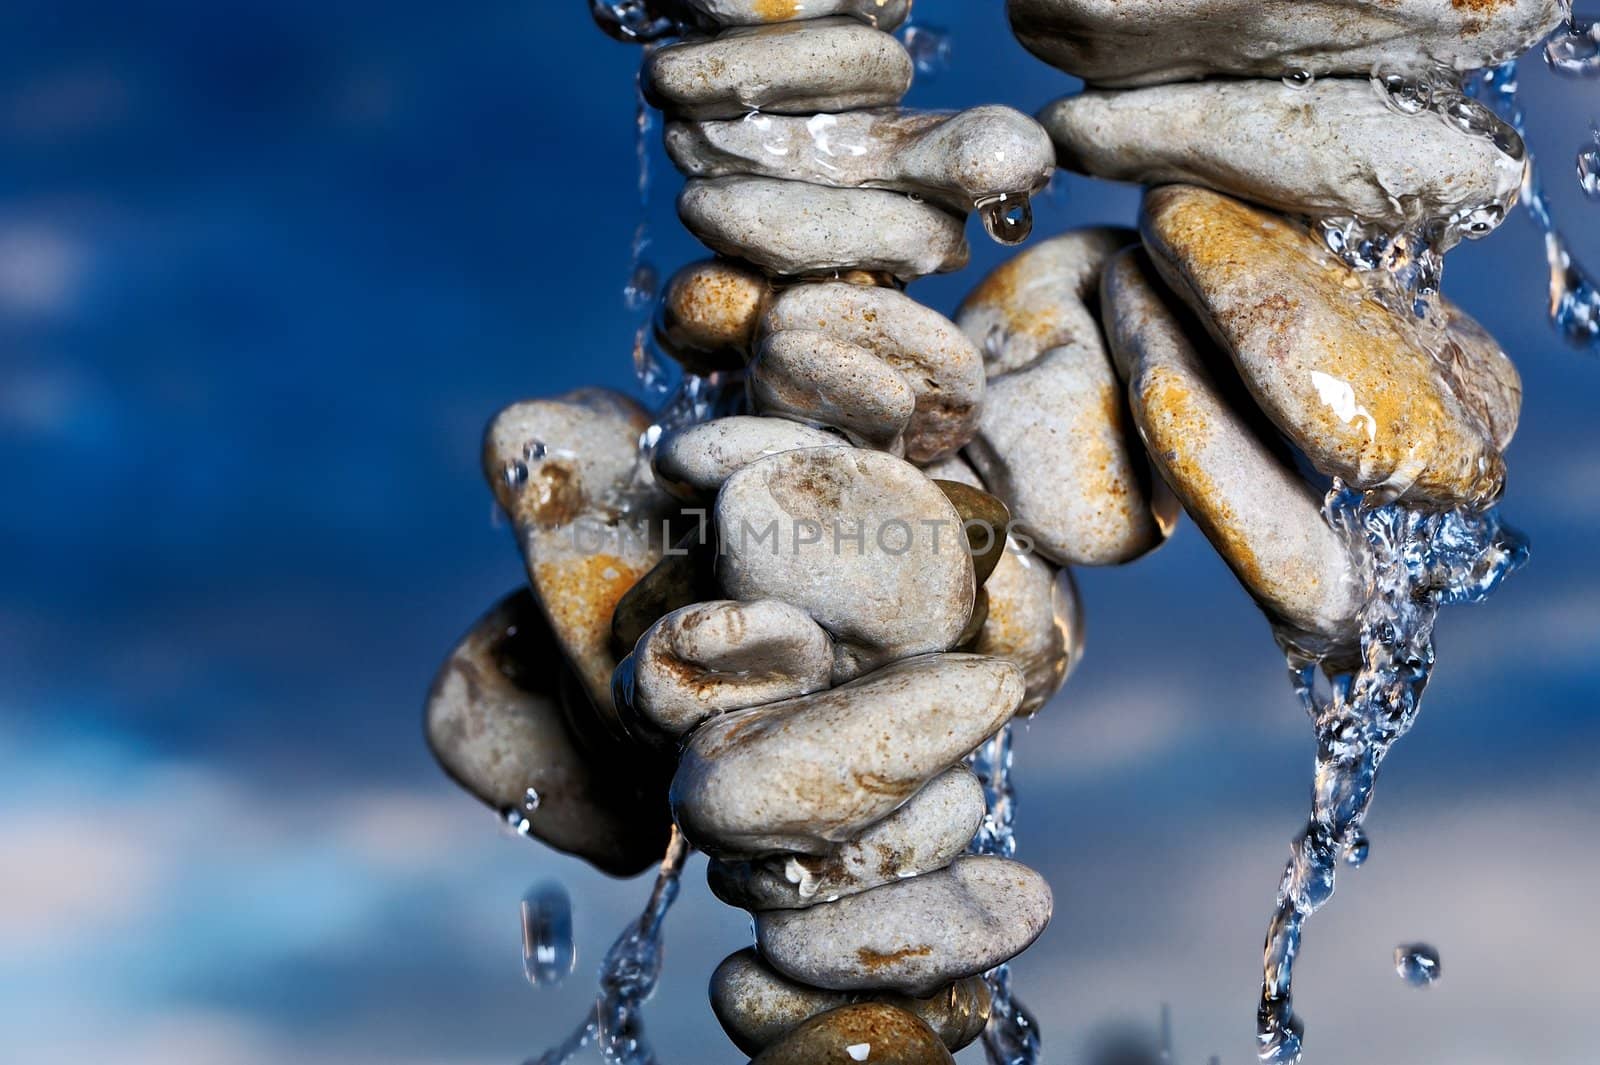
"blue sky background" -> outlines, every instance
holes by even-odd
[[[475,468],[481,425],[505,402],[594,382],[629,388],[632,317],[620,300],[637,206],[632,130],[635,50],[604,39],[575,0],[438,3],[16,1],[0,13],[0,734],[0,1059],[22,1063],[507,1065],[555,1040],[583,1010],[598,956],[646,891],[506,835],[433,767],[420,738],[421,699],[436,665],[465,626],[521,574]],[[1421,724],[1390,760],[1370,824],[1374,856],[1310,927],[1298,982],[1312,1065],[1592,1065],[1600,1036],[1596,835],[1600,584],[1591,547],[1600,515],[1599,363],[1560,345],[1544,322],[1540,245],[1520,213],[1491,239],[1451,254],[1445,289],[1498,335],[1520,365],[1528,392],[1504,509],[1534,541],[1534,562],[1489,604],[1444,618],[1439,668]],[[1018,988],[1043,1021],[1050,1065],[1072,1062],[1105,1026],[1173,1011],[1179,1062],[1250,1062],[1260,942],[1288,841],[1305,816],[1312,741],[1261,620],[1191,525],[1156,555],[1124,569],[1078,573],[1089,619],[1087,658],[1064,693],[1018,740],[1022,851],[1056,886],[1057,918],[1019,967]],[[716,1028],[703,994],[711,967],[748,938],[747,918],[710,900],[697,862],[668,932],[668,972],[649,1017],[665,1065],[723,1065],[741,1060]],[[1031,112],[1076,84],[1025,55],[1006,32],[1000,0],[918,0],[921,23],[955,31],[952,66],[912,90],[918,107],[1006,102]],[[1600,90],[1528,67],[1532,136],[1578,248],[1600,264],[1600,206],[1580,196],[1570,163],[1600,112]],[[520,892],[539,876],[562,877],[575,897],[580,971],[559,990],[533,991],[521,980],[516,919]],[[1037,232],[1133,218],[1134,190],[1068,178],[1039,206]],[[652,259],[666,272],[699,254],[670,211],[676,183],[653,142]],[[1406,989],[1389,968],[1393,945],[1422,938],[1440,948],[1445,976],[1428,992]],[[945,311],[1005,254],[974,227],[974,267],[912,288]]]

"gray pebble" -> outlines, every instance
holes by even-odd
[[[697,848],[720,858],[744,858],[784,852],[824,855],[895,811],[927,783],[975,748],[1012,716],[1024,693],[1020,673],[1012,663],[963,654],[937,654],[903,660],[839,688],[713,718],[694,732],[684,750],[671,791],[674,814],[684,833]]]
[[[916,397],[905,377],[865,349],[825,333],[803,330],[787,330],[764,337],[748,377],[751,402],[758,413],[838,430],[857,445],[902,455],[905,448],[904,434],[916,407]]]
[[[1004,552],[984,587],[988,602],[987,617],[971,650],[1013,661],[1024,673],[1027,692],[1018,712],[1026,717],[1039,711],[1061,687],[1081,657],[1084,634],[1082,607],[1070,570],[1056,568],[1039,555],[1022,551],[1016,540],[1007,540]]]
[[[924,996],[955,980],[983,972],[1021,953],[1040,935],[1051,916],[1052,896],[1045,879],[1023,864],[993,857],[966,857],[947,868],[808,909],[762,912],[756,917],[758,947],[766,961],[786,977],[816,986],[838,990],[894,989]]]
[[[824,446],[841,446],[845,441],[837,434],[782,418],[739,415],[704,422],[666,433],[658,444],[653,460],[655,476],[663,488],[686,500],[695,501],[713,498],[731,473],[763,457],[785,451]]]

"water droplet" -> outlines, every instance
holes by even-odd
[[[523,809],[529,813],[537,811],[540,805],[541,797],[535,788],[529,786],[524,793],[523,805]]]
[[[1429,110],[1433,102],[1433,88],[1427,79],[1397,72],[1379,71],[1373,75],[1372,83],[1381,101],[1392,110],[1404,115],[1416,115]]]
[[[560,884],[548,880],[537,883],[527,891],[521,902],[522,947],[524,972],[529,982],[536,986],[549,986],[560,983],[575,967],[576,953],[573,937],[571,903],[568,894]]]
[[[658,12],[651,0],[590,0],[591,14],[597,25],[614,39],[632,43],[647,43],[680,33],[682,28],[674,19]]]
[[[1544,54],[1548,65],[1555,73],[1572,77],[1594,77],[1600,74],[1600,23],[1592,23],[1575,19],[1568,26],[1567,30],[1553,35],[1547,43]]]
[[[522,837],[530,836],[532,825],[521,808],[510,808],[501,812],[502,820],[507,829],[513,834]]]
[[[1364,865],[1370,855],[1370,840],[1364,831],[1358,829],[1351,835],[1346,844],[1344,858],[1347,865],[1353,868],[1359,868]]]
[[[1026,240],[1032,231],[1033,217],[1030,199],[1027,193],[1004,194],[976,203],[986,231],[992,239],[1003,245],[1014,246]]]
[[[930,78],[935,77],[948,68],[951,56],[951,37],[947,31],[932,26],[912,24],[902,30],[901,41],[912,59],[917,73]]]
[[[1429,987],[1438,980],[1441,974],[1441,964],[1439,955],[1436,949],[1426,944],[1418,943],[1396,947],[1394,953],[1395,968],[1398,975],[1413,987]]]
[[[529,479],[529,471],[527,466],[524,462],[517,460],[509,460],[502,466],[502,479],[507,488],[514,492],[519,491],[526,486]]]
[[[1579,153],[1577,160],[1577,168],[1580,186],[1586,197],[1592,200],[1600,201],[1600,147],[1591,147]]]
[[[1311,71],[1303,69],[1292,69],[1283,75],[1282,81],[1288,87],[1294,89],[1305,89],[1311,87],[1316,80],[1315,76]]]

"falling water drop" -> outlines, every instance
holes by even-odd
[[[1416,987],[1428,987],[1435,983],[1442,973],[1439,952],[1428,944],[1418,943],[1395,947],[1394,955],[1395,968],[1398,975],[1410,985]]]
[[[558,882],[546,880],[536,884],[527,891],[521,902],[522,950],[524,973],[529,982],[537,987],[550,986],[560,983],[575,967],[576,953],[573,936],[571,901],[565,889]]]
[[[1286,72],[1281,79],[1287,87],[1294,89],[1305,89],[1310,87],[1315,83],[1316,77],[1311,71],[1297,68]]]
[[[1586,197],[1592,200],[1600,201],[1600,146],[1588,148],[1580,152],[1577,158],[1577,168],[1580,186]]]
[[[1363,830],[1358,829],[1348,837],[1345,848],[1344,859],[1346,864],[1352,868],[1359,868],[1364,865],[1370,854],[1370,839]]]
[[[929,78],[935,77],[948,68],[951,56],[951,37],[947,31],[928,25],[913,24],[906,27],[901,34],[901,40],[912,59],[917,73]]]
[[[998,243],[1008,246],[1014,246],[1026,240],[1032,232],[1033,216],[1030,199],[1027,193],[1002,194],[980,201],[975,206],[979,211],[987,234]]]
[[[1546,44],[1544,53],[1547,64],[1553,72],[1564,76],[1584,78],[1600,76],[1600,23],[1593,23],[1574,18],[1563,32],[1555,33]]]

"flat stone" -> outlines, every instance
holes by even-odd
[[[1251,595],[1295,645],[1314,655],[1350,645],[1362,599],[1360,574],[1342,538],[1323,520],[1319,495],[1307,485],[1274,439],[1251,422],[1261,423],[1227,359],[1185,310],[1170,303],[1141,251],[1132,248],[1108,265],[1104,282],[1105,320],[1118,367],[1127,381],[1133,416],[1152,460],[1193,519]]]
[[[780,599],[804,608],[837,639],[835,679],[852,677],[894,659],[951,648],[972,610],[975,588],[973,566],[960,536],[960,516],[943,493],[913,466],[880,452],[840,447],[785,451],[748,464],[727,478],[717,500],[714,516],[719,539],[718,578],[728,596],[742,600]]]
[[[746,862],[710,862],[707,876],[713,893],[727,904],[752,911],[805,908],[944,867],[965,852],[986,813],[985,795],[976,777],[963,766],[956,766],[930,781],[899,809],[825,855],[782,855]]]
[[[1472,216],[1486,226],[1496,226],[1520,187],[1525,160],[1520,139],[1510,130],[1513,154],[1502,151],[1491,137],[1464,131],[1427,111],[1409,116],[1384,105],[1368,78],[1319,80],[1300,89],[1266,79],[1155,86],[1131,91],[1091,91],[1051,103],[1039,116],[1058,146],[1062,166],[1103,178],[1153,185],[1172,183],[1201,185],[1289,213],[1319,217],[1350,216],[1391,229]]]
[[[971,650],[1011,661],[1023,671],[1027,691],[1017,713],[1028,717],[1040,710],[1061,687],[1082,656],[1084,621],[1078,592],[1069,570],[1059,570],[1040,556],[1022,551],[1015,540],[1001,539],[1003,552],[984,586],[988,604],[987,617]]]
[[[1009,511],[1000,500],[987,492],[958,480],[934,481],[956,508],[974,565],[975,579],[980,586],[986,582],[997,566],[1005,550],[1010,520]]]
[[[1418,72],[1439,64],[1457,70],[1478,69],[1515,58],[1553,31],[1562,16],[1559,0],[1302,0],[1173,0],[1133,3],[1122,0],[1008,0],[1012,29],[1025,47],[1046,62],[1099,86],[1127,86],[1196,79],[1219,74],[1278,79],[1293,73],[1365,75],[1376,68]]]
[[[576,733],[562,704],[562,664],[555,639],[528,589],[507,595],[468,632],[442,666],[428,696],[425,725],[428,744],[444,770],[471,794],[501,814],[512,812],[526,818],[528,834],[616,876],[633,876],[661,858],[669,835],[665,772],[635,753],[594,743]],[[525,804],[529,788],[538,796],[537,808],[529,810]]]
[[[840,1007],[812,1018],[755,1058],[751,1065],[853,1065],[865,1061],[880,1065],[954,1065],[954,1059],[930,1028],[911,1013],[883,1003],[860,1003]]]
[[[1166,186],[1147,194],[1143,219],[1145,243],[1162,278],[1196,313],[1231,356],[1257,405],[1321,472],[1351,486],[1418,503],[1446,506],[1490,500],[1501,488],[1505,471],[1492,428],[1456,392],[1451,376],[1441,370],[1432,351],[1448,349],[1453,337],[1432,337],[1414,318],[1378,302],[1365,279],[1342,263],[1302,227],[1209,191],[1187,186]]]
[[[647,57],[642,75],[646,96],[667,114],[692,119],[734,118],[756,111],[778,114],[807,114],[896,105],[908,90],[913,74],[913,61],[897,38],[852,18],[828,18],[730,29],[708,40],[694,40],[663,47]]]
[[[686,7],[714,23],[723,26],[749,26],[834,16],[852,16],[879,30],[891,32],[904,22],[910,12],[912,0],[681,0]]]
[[[721,258],[689,264],[673,275],[664,292],[656,335],[660,345],[689,371],[703,375],[742,368],[751,357],[754,331],[770,295],[770,284],[765,276],[748,266]]]
[[[535,596],[560,645],[609,731],[619,738],[625,734],[611,701],[611,676],[618,660],[612,645],[612,616],[619,599],[661,558],[666,518],[677,510],[655,486],[639,456],[638,439],[651,420],[643,408],[621,394],[585,388],[554,399],[519,402],[498,413],[486,431],[482,456],[484,474],[516,532]]]
[[[990,378],[1033,364],[1047,351],[1091,338],[1099,330],[1091,307],[1097,291],[1100,267],[1113,253],[1138,241],[1135,231],[1113,227],[1079,229],[1032,245],[1028,250],[1009,259],[986,276],[968,295],[957,311],[957,325],[980,348]]]
[[[1159,547],[1170,529],[1143,455],[1132,438],[1123,395],[1090,306],[1102,263],[1123,241],[1124,231],[1093,229],[1070,233],[1039,245],[996,271],[964,303],[958,320],[969,336],[984,343],[989,378],[978,430],[966,453],[991,491],[1009,507],[1021,546],[1060,564],[1103,565],[1127,562]]]
[[[1024,693],[1020,672],[1010,663],[963,654],[937,654],[902,660],[839,688],[712,718],[689,736],[671,790],[674,813],[683,832],[697,848],[722,859],[756,857],[781,852],[824,855],[886,817],[999,728],[1013,714]]]
[[[858,446],[883,450],[895,455],[904,454],[904,435],[914,412],[917,398],[903,375],[865,349],[825,333],[803,330],[787,330],[766,336],[750,369],[748,392],[756,412],[838,430]]]
[[[677,738],[717,713],[767,704],[827,688],[833,663],[832,641],[804,610],[774,599],[748,602],[721,600],[694,604],[670,613],[651,627],[616,672],[614,701],[658,734]]]
[[[761,320],[759,332],[771,338],[791,330],[816,331],[864,350],[898,375],[914,397],[914,408],[903,432],[905,457],[920,464],[964,447],[975,430],[984,392],[985,373],[980,352],[951,320],[894,289],[836,282],[794,285],[776,298]]]
[[[761,177],[728,177],[688,181],[678,199],[678,213],[685,226],[700,240],[718,252],[748,260],[776,275],[828,274],[853,269],[886,272],[904,280],[962,268],[969,257],[963,219],[933,204],[918,202],[903,194],[878,189],[838,189]]]
[[[1055,153],[1048,137],[1035,120],[1009,107],[989,105],[957,113],[885,109],[805,116],[754,114],[727,120],[669,122],[665,132],[666,150],[677,168],[688,177],[705,178],[750,174],[836,187],[880,188],[918,195],[962,214],[997,196],[1029,195],[1044,187],[1054,169]]]
[[[713,973],[710,985],[711,1006],[725,1032],[741,1051],[754,1056],[815,1015],[864,999],[861,993],[822,990],[790,981],[765,964],[753,948],[746,948],[726,958]],[[954,983],[923,999],[890,992],[871,993],[867,1000],[884,1002],[912,1014],[928,1025],[952,1053],[974,1042],[987,1024],[991,1007],[990,991],[979,976]]]
[[[1052,895],[1043,877],[1021,863],[990,857],[965,857],[945,869],[803,910],[766,911],[756,916],[758,948],[766,961],[782,975],[814,986],[838,990],[893,989],[927,995],[949,982],[987,971],[1024,951],[1041,934],[1051,915]]]
[[[709,421],[669,432],[660,440],[653,459],[655,476],[663,488],[688,501],[705,501],[715,496],[729,476],[741,468],[765,456],[812,447],[843,446],[844,440],[834,433],[783,418],[738,415]]]

